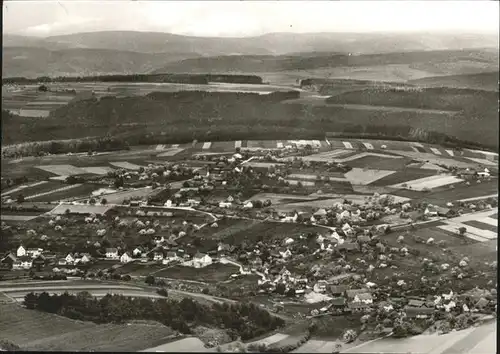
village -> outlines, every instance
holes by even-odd
[[[93,184],[98,191],[87,196],[56,201],[45,214],[20,222],[2,221],[2,235],[9,250],[1,258],[1,280],[27,278],[41,280],[88,279],[148,284],[159,288],[184,290],[243,301],[253,301],[275,313],[281,313],[305,320],[344,316],[358,318],[359,331],[371,331],[377,336],[393,333],[402,336],[418,334],[435,325],[444,332],[472,325],[477,315],[496,313],[496,225],[497,196],[441,199],[439,195],[497,182],[496,172],[484,167],[466,167],[461,163],[439,166],[429,174],[429,169],[417,169],[418,161],[409,159],[391,175],[405,174],[406,180],[399,177],[376,185],[376,178],[364,182],[348,174],[355,169],[349,161],[331,162],[321,145],[296,143],[276,149],[236,149],[232,152],[212,153],[197,152],[180,160],[152,164],[134,170],[122,168],[99,175],[72,175],[60,179],[66,184]],[[22,213],[42,205],[11,193],[2,199],[4,209]],[[429,187],[413,182],[409,175],[423,170],[427,178],[447,178],[451,183]],[[485,251],[488,256],[468,254],[468,247],[495,242]],[[395,160],[380,150],[378,160]],[[374,175],[376,168],[367,167],[363,173]],[[434,204],[427,202],[427,198],[440,201]],[[378,176],[378,180],[386,178],[387,174]],[[482,229],[479,222],[489,226]]]

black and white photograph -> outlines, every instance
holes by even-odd
[[[499,1],[260,1],[8,0],[2,2],[1,193],[0,272],[0,351],[282,353],[495,354],[497,350],[497,276],[499,108]]]

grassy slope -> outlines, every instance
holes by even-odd
[[[499,87],[499,71],[494,71],[492,72],[488,72],[476,74],[455,75],[430,77],[409,81],[409,83],[418,85],[436,87],[441,86],[463,88],[470,88],[482,90],[498,91]]]

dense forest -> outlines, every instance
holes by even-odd
[[[430,111],[362,110],[339,106],[319,105],[309,105],[294,103],[282,104],[284,100],[297,98],[299,93],[295,91],[285,92],[275,92],[267,95],[245,92],[226,92],[182,91],[178,92],[154,92],[145,96],[96,98],[75,101],[52,112],[48,118],[40,119],[15,116],[7,112],[2,112],[2,141],[4,145],[44,140],[49,142],[27,145],[23,143],[22,148],[9,147],[9,154],[5,155],[7,149],[3,149],[5,157],[28,151],[61,152],[81,152],[90,149],[119,148],[123,146],[186,143],[194,140],[203,141],[284,139],[323,139],[326,132],[334,132],[343,136],[374,137],[389,139],[406,139],[438,144],[460,145],[466,147],[497,149],[498,115],[480,114],[482,108],[484,113],[491,111],[491,106],[481,107],[474,105],[455,113],[443,113]],[[107,140],[85,139],[90,146],[72,140],[87,137],[108,137]],[[62,147],[49,141],[67,139]],[[483,103],[492,105],[489,99]],[[471,101],[463,99],[467,105]]]
[[[25,296],[24,304],[29,309],[52,313],[73,319],[98,323],[122,323],[132,320],[154,320],[185,334],[190,334],[192,329],[197,326],[206,326],[226,329],[234,341],[239,337],[244,341],[264,334],[284,325],[284,321],[280,318],[272,316],[265,310],[254,304],[248,303],[224,304],[203,305],[189,298],[179,301],[168,298],[163,299],[135,298],[109,294],[99,300],[86,292],[82,292],[76,295],[65,293],[61,295],[50,295],[46,292],[39,294],[30,293]]]
[[[255,75],[241,75],[219,74],[141,74],[119,75],[82,76],[76,77],[51,77],[45,76],[31,79],[23,77],[18,77],[2,78],[2,84],[33,84],[46,83],[69,82],[126,82],[161,83],[172,83],[195,84],[207,84],[210,82],[251,84],[262,84],[262,78]]]

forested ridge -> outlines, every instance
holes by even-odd
[[[189,298],[179,301],[167,298],[163,299],[135,298],[109,294],[101,299],[94,298],[87,292],[81,292],[76,295],[65,293],[61,295],[50,295],[45,292],[40,294],[30,293],[25,296],[24,303],[28,309],[42,311],[56,314],[77,320],[90,321],[97,323],[122,323],[132,320],[154,320],[185,334],[190,334],[192,328],[200,325],[226,329],[233,339],[240,337],[244,340],[254,338],[284,325],[284,320],[270,315],[267,311],[252,303],[222,304],[215,303],[211,306],[201,304]]]

